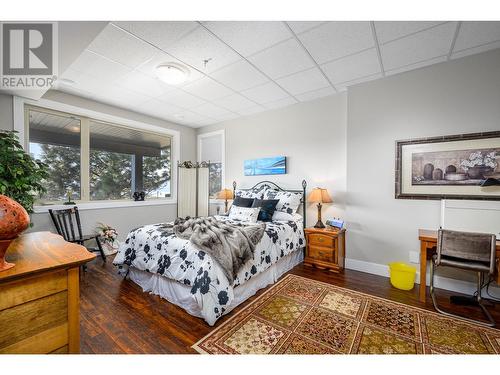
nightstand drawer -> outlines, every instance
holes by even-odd
[[[309,246],[308,249],[308,256],[315,259],[324,261],[329,262],[333,262],[334,260],[334,251],[336,251],[332,248],[319,247],[313,246]]]
[[[315,245],[327,247],[333,247],[334,245],[334,239],[331,237],[326,235],[320,234],[309,234],[308,236],[308,240],[310,245]]]

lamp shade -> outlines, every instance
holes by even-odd
[[[314,188],[309,195],[308,199],[308,202],[313,203],[332,203],[333,201],[330,195],[329,194],[327,189],[321,188]]]
[[[233,191],[229,189],[223,189],[217,193],[217,198],[220,199],[228,200],[233,199]]]

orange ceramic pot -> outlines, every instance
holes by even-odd
[[[12,240],[19,236],[22,232],[28,228],[30,221],[28,213],[19,203],[8,197],[0,194],[0,271],[8,269],[14,266],[14,264],[5,262],[5,254]]]

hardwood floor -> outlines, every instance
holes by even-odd
[[[213,329],[201,319],[193,317],[180,308],[158,297],[142,292],[141,288],[129,280],[125,280],[117,274],[111,256],[104,266],[99,258],[89,264],[87,272],[83,274],[81,282],[81,353],[180,353],[195,353],[190,347]],[[347,270],[342,274],[336,274],[326,271],[322,271],[299,265],[289,272],[294,274],[411,305],[433,310],[429,297],[425,305],[418,300],[418,287],[408,292],[394,289],[386,278],[355,271]],[[453,306],[452,309],[472,317],[483,317],[477,308]],[[500,307],[492,304],[487,307],[500,326]],[[448,298],[450,293],[439,291],[440,295],[440,302],[445,308],[450,307]],[[233,311],[237,311],[265,291],[261,291]],[[227,316],[219,320],[216,325],[226,320]]]

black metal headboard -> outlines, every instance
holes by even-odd
[[[302,180],[302,190],[292,189],[286,189],[282,188],[275,183],[271,181],[261,181],[257,183],[251,188],[240,188],[239,190],[249,191],[253,189],[262,185],[266,185],[270,186],[274,189],[279,191],[283,191],[295,193],[302,193],[302,197],[301,201],[302,207],[303,223],[303,227],[306,228],[306,190],[307,184],[306,180]],[[233,180],[233,196],[236,196],[237,183]]]

